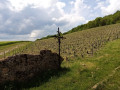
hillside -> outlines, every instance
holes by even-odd
[[[72,33],[75,32],[84,30],[97,27],[108,25],[120,23],[120,11],[117,11],[116,13],[106,16],[102,17],[98,17],[94,20],[88,22],[88,23],[81,25],[80,25],[65,33],[64,34]]]
[[[66,73],[58,73],[60,74],[59,76],[55,75],[50,78],[48,82],[45,83],[40,85],[41,86],[31,88],[30,90],[86,90],[90,89],[95,88],[98,90],[119,90],[120,80],[119,81],[120,75],[120,43],[120,39],[112,42],[107,43],[103,48],[94,55],[94,57],[81,59],[77,58],[68,62],[64,62],[61,66],[67,69]]]
[[[87,56],[91,56],[108,42],[120,38],[120,24],[114,24],[116,25],[111,25],[100,27],[84,30],[79,32],[76,32],[69,34],[63,36],[67,39],[65,39],[61,40],[61,52],[62,58],[63,56],[65,60],[70,59],[76,57],[80,56],[78,57],[82,58]],[[34,54],[39,54],[39,51],[44,49],[51,50],[53,51],[51,52],[58,52],[58,46],[57,39],[53,38],[51,38],[49,39],[38,40],[36,41],[23,53]]]
[[[66,62],[63,62],[62,65],[62,69],[59,71],[49,71],[44,73],[40,76],[36,76],[35,78],[29,80],[29,82],[25,83],[7,83],[4,87],[5,90],[29,90],[27,89],[32,90],[86,90],[90,89],[90,90],[94,89],[99,90],[119,90],[120,80],[119,81],[120,75],[120,46],[120,39],[119,39],[108,43],[95,54],[94,53],[93,57],[89,57],[83,58],[81,59],[77,57]],[[1,87],[2,89],[2,86]]]
[[[45,84],[44,82],[37,86],[29,89],[32,90],[86,90],[90,89],[90,90],[94,88],[94,89],[101,90],[119,90],[120,80],[119,81],[120,75],[120,39],[112,42],[107,43],[103,48],[94,55],[94,57],[81,59],[77,58],[68,62],[64,62],[62,65],[63,68],[66,68],[66,70],[62,71],[62,73],[60,72],[56,75],[50,77],[48,81]]]
[[[0,90],[120,90],[120,0],[58,0],[1,0],[0,3]]]
[[[118,22],[118,24],[103,26],[95,28],[93,28],[77,32],[71,33],[63,36],[67,39],[65,39],[61,40],[61,55],[64,59],[64,61],[61,65],[62,69],[57,71],[53,70],[49,70],[41,75],[37,75],[33,78],[29,80],[29,82],[20,83],[14,82],[6,83],[0,86],[6,90],[12,89],[13,90],[29,89],[34,90],[57,90],[55,89],[62,90],[77,90],[82,89],[80,90],[95,89],[100,89],[102,88],[103,90],[110,89],[114,90],[119,89],[119,84],[120,84],[119,80],[116,79],[120,77],[119,75],[120,59],[120,31],[120,25]],[[58,52],[58,44],[56,39],[54,38],[50,38],[48,39],[38,40],[34,42],[24,45],[22,52],[18,47],[18,54],[15,50],[15,55],[20,54],[25,54],[40,55],[40,51],[45,49],[47,50],[51,50],[54,54],[54,52]]]

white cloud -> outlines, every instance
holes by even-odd
[[[72,1],[68,2],[72,5],[74,4],[74,1]]]
[[[62,2],[57,2],[56,4],[59,9],[63,8],[63,6],[64,8],[66,4]]]
[[[0,5],[0,10],[4,8],[4,6],[1,2]]]
[[[76,0],[74,3],[74,8],[72,8],[71,12],[72,14],[76,14],[78,16],[86,17],[87,16],[88,18],[88,13],[90,13],[91,7],[83,2],[85,0]]]
[[[64,12],[61,14],[63,15],[58,18],[53,17],[52,19],[55,23],[60,24],[62,23],[64,25],[60,28],[64,29],[61,31],[65,32],[70,29],[82,23],[84,23],[88,20],[85,19],[85,15],[86,17],[87,15],[90,11],[90,6],[88,6],[85,4],[84,4],[83,0],[77,0],[69,2],[72,3],[73,7],[71,8],[71,12],[68,13]],[[64,11],[63,8],[62,10]],[[87,12],[84,12],[85,11]]]
[[[2,19],[3,17],[0,13],[0,22],[2,22]]]
[[[102,6],[100,8],[104,16],[105,15],[112,14],[116,12],[118,10],[120,10],[120,1],[118,0],[107,0],[103,3],[102,1],[101,5],[98,6]],[[106,6],[106,4],[107,4],[107,5]]]
[[[64,8],[66,4],[62,2],[57,2],[56,5],[61,14],[64,15],[64,9],[62,8]]]
[[[25,30],[23,29],[30,27],[28,26],[33,26],[33,24],[31,20],[29,19],[22,19],[24,20],[20,23],[18,31],[20,31]]]
[[[83,0],[76,0],[72,2],[72,7],[68,8],[70,9],[70,12],[66,12],[65,9],[66,8],[68,4],[59,0],[7,0],[9,1],[4,0],[2,1],[7,2],[3,5],[7,7],[6,8],[4,7],[5,10],[0,11],[1,15],[1,19],[0,19],[2,24],[0,26],[0,33],[4,33],[8,36],[13,35],[18,35],[19,37],[24,35],[25,38],[25,36],[31,40],[35,40],[36,38],[40,38],[51,34],[55,34],[57,30],[58,25],[63,33],[78,25],[82,23],[85,23],[86,21],[85,17],[86,13],[82,13],[86,10],[87,11],[89,11],[89,6],[83,3]],[[22,37],[21,38],[22,40]]]
[[[108,14],[113,12],[120,8],[120,4],[119,4],[118,0],[95,0],[95,2],[96,6],[92,6],[93,4],[89,5],[91,4],[88,5],[88,2],[92,3],[93,2],[82,0],[71,0],[67,2],[63,0],[1,0],[0,5],[0,34],[4,34],[7,36],[1,35],[0,38],[5,40],[7,40],[8,37],[9,40],[18,39],[18,38],[22,40],[23,39],[34,40],[48,35],[55,34],[57,30],[58,25],[63,33],[78,25],[83,24],[96,17],[101,15],[101,11],[102,12],[105,14],[103,15]]]
[[[99,2],[101,0],[96,0],[96,2]]]
[[[30,5],[32,8],[48,8],[52,6],[52,4],[53,4],[58,0],[7,0],[12,4],[8,6],[10,7],[9,8],[13,11],[17,11],[17,12],[22,10],[26,7]]]
[[[29,38],[29,40],[33,40],[32,41],[36,39],[36,38],[43,37],[44,37],[45,33],[45,30],[33,30],[30,35]]]
[[[11,20],[7,20],[5,24],[5,25],[9,25],[13,23],[12,22]]]
[[[12,36],[14,35],[10,35],[3,33],[1,34],[0,35],[0,41],[20,41],[24,40],[22,41],[31,40],[29,41],[33,40],[27,37],[29,37],[29,34],[25,35],[16,35]],[[9,38],[8,39],[8,37],[9,37]],[[21,37],[22,37],[22,38],[21,39]]]

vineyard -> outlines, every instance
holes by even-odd
[[[75,57],[79,57],[82,58],[87,56],[91,56],[97,51],[104,45],[108,42],[120,38],[120,24],[114,24],[116,25],[111,25],[100,27],[89,29],[77,32],[72,33],[70,34],[64,35],[65,39],[61,40],[61,55],[66,61],[70,59]],[[8,58],[6,57],[11,56],[24,53],[24,54],[28,54],[39,55],[40,51],[45,49],[47,50],[51,50],[53,52],[58,52],[58,43],[56,39],[55,38],[51,38],[49,39],[37,40],[34,42],[23,42],[20,44],[13,45],[12,47],[7,49],[7,47],[2,50],[1,48],[0,51],[0,58]]]
[[[87,56],[91,56],[97,51],[104,45],[108,42],[120,38],[120,24],[114,24],[116,25],[111,25],[100,27],[90,29],[77,32],[76,32],[69,34],[68,34],[64,36],[66,39],[61,40],[61,56],[64,57],[65,60],[68,60],[75,57],[80,57],[82,58]],[[56,39],[55,38],[52,38],[48,39],[38,40],[33,43],[27,47],[26,46],[26,50],[22,53],[33,54],[39,54],[40,50],[46,49],[48,50],[52,50],[54,52],[58,52],[58,44]]]
[[[120,78],[120,49],[120,24],[113,24],[115,25],[111,25],[100,27],[94,28],[81,31],[72,33],[70,34],[64,35],[65,39],[61,40],[61,55],[66,61],[62,62],[61,66],[61,70],[54,71],[48,70],[48,72],[43,73],[41,76],[37,75],[32,79],[29,80],[29,82],[20,83],[12,82],[4,85],[0,85],[4,90],[24,90],[28,89],[33,90],[80,90],[78,89],[85,90],[89,90],[87,89],[94,90],[119,90],[120,81],[117,79]],[[17,54],[33,54],[28,56],[39,56],[41,50],[50,50],[53,52],[58,52],[58,40],[54,38],[48,38],[50,39],[37,40],[34,42],[21,42],[12,44],[11,43],[9,49],[7,45],[3,48],[1,45],[1,55],[0,55],[2,60],[10,56],[20,56]],[[46,61],[50,61],[47,58]],[[33,62],[30,64],[33,65]],[[49,58],[52,60],[54,59]],[[21,66],[16,65],[19,67]],[[20,67],[24,68],[23,66]],[[38,66],[35,67],[38,68]]]

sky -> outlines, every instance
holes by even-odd
[[[120,0],[0,0],[0,41],[12,41],[27,40],[31,40],[33,41],[39,38],[40,38],[44,37],[48,35],[52,35],[57,33],[57,28],[59,27],[61,32],[63,33],[68,31],[73,28],[79,25],[84,24],[91,20],[95,19],[97,17],[103,17],[103,16],[115,13],[118,10],[120,10]]]

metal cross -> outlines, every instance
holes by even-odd
[[[58,28],[58,32],[57,30],[58,35],[53,36],[58,39],[58,44],[59,56],[59,68],[60,66],[60,49],[61,39],[64,39],[64,37],[60,35],[61,33],[59,30],[59,26]]]

